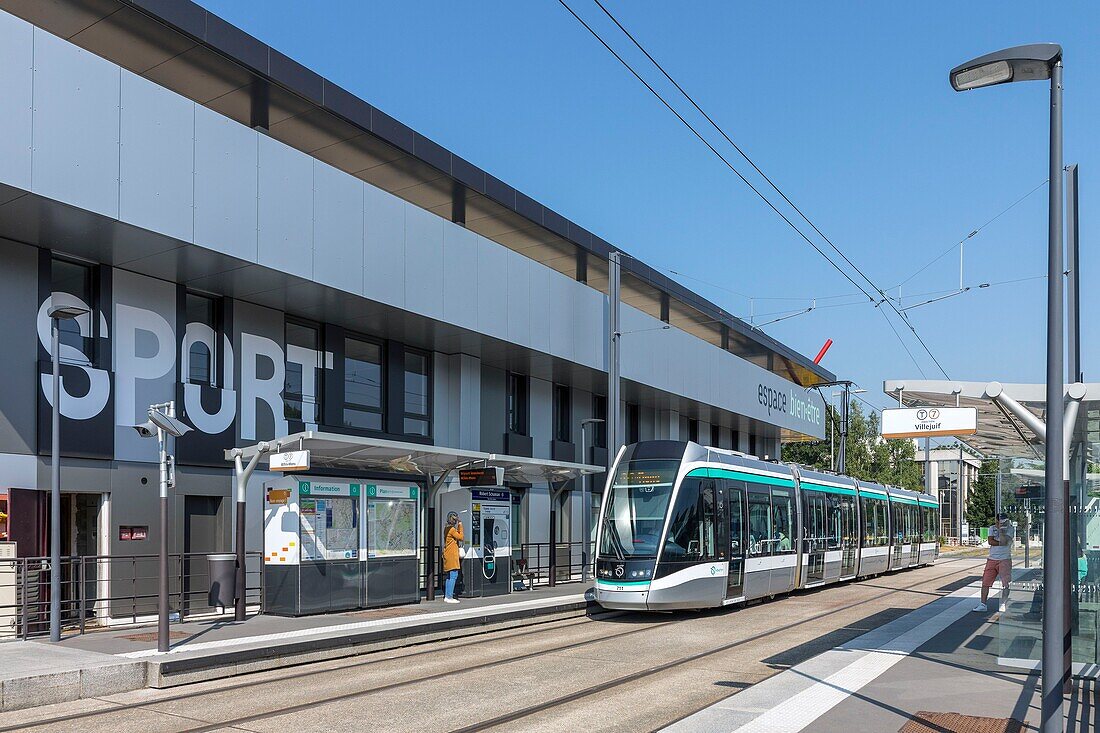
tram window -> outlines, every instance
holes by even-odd
[[[772,554],[771,529],[771,503],[769,497],[766,493],[760,493],[750,492],[748,496],[749,516],[749,541],[748,556],[764,556]]]
[[[773,525],[774,554],[786,554],[794,551],[792,540],[793,535],[792,528],[792,503],[790,491],[772,488]]]
[[[888,509],[887,502],[883,500],[864,496],[860,498],[863,517],[864,547],[886,546],[890,544],[888,521]]]
[[[744,493],[743,484],[728,481],[727,499],[729,507],[730,526],[729,531],[731,558],[738,558],[744,556],[744,551],[742,547],[743,529],[743,499]]]
[[[837,549],[840,547],[841,529],[841,516],[840,499],[835,496],[824,496],[823,500],[826,506],[826,511],[825,516],[827,523],[827,547],[830,549]]]
[[[681,484],[670,520],[661,560],[670,562],[701,561],[716,558],[716,500],[714,479],[696,479],[688,478]]]

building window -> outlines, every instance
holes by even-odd
[[[710,445],[713,447],[720,447],[720,439],[721,435],[720,426],[711,424],[711,428]]]
[[[607,422],[608,410],[607,397],[600,395],[593,395],[593,418],[604,421],[596,424],[594,444],[595,447],[607,449]]]
[[[406,349],[404,356],[404,409],[403,430],[405,434],[426,437],[430,435],[430,359],[427,354]]]
[[[640,410],[638,405],[628,403],[626,406],[626,433],[625,440],[627,444],[632,444],[640,441]]]
[[[78,321],[93,324],[97,323],[93,286],[93,270],[92,266],[63,259],[54,258],[51,263],[51,292],[60,292],[76,297],[90,308],[93,317],[88,321],[86,316],[79,319],[59,319],[58,323],[60,343],[74,348],[86,357],[81,363],[89,363],[93,352],[90,341],[81,335]]]
[[[190,345],[187,357],[188,370],[187,381],[193,385],[215,386],[215,354],[207,343],[197,340]],[[188,292],[185,296],[186,320],[188,324],[197,323],[207,326],[216,335],[211,340],[215,346],[218,342],[217,313],[217,300],[209,296]]]
[[[699,443],[699,421],[694,419],[688,419],[688,440],[695,443]]]
[[[528,377],[521,375],[510,373],[507,376],[507,410],[506,425],[509,432],[521,435],[527,435],[528,425]]]
[[[345,337],[343,425],[347,427],[364,430],[381,431],[383,427],[383,350],[380,343],[357,338]]]
[[[289,420],[312,424],[319,422],[319,407],[320,403],[318,369],[323,367],[323,352],[320,346],[320,335],[319,328],[310,324],[287,320],[285,326],[285,338],[287,354],[283,397],[284,401],[284,417]]]
[[[731,441],[732,449],[736,451],[741,451],[740,440],[739,432],[735,428],[732,432]]]
[[[571,395],[569,387],[562,385],[554,385],[553,415],[554,425],[554,439],[561,442],[571,442]]]
[[[749,434],[749,440],[748,453],[754,456],[757,456],[757,436],[754,434]]]

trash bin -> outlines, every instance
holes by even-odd
[[[237,558],[235,554],[213,554],[208,557],[210,585],[208,600],[209,606],[219,606],[223,611],[234,606],[236,597]]]

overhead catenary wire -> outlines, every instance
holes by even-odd
[[[559,0],[560,4],[629,71],[704,144],[762,200],[834,268],[878,306],[885,302],[905,323],[931,359],[945,377],[949,378],[946,371],[913,325],[876,284],[821,231],[751,159],[672,77],[615,17],[597,0],[596,4],[653,64],[704,117],[811,228],[877,293],[878,297],[872,295],[833,260],[766,197],[737,169],[647,81],[582,18],[563,0]],[[919,365],[884,311],[879,310],[919,370]]]

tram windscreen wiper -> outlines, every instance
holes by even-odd
[[[609,544],[619,560],[625,560],[625,555],[620,545],[618,534],[610,515],[605,515],[604,519],[605,527],[605,532],[608,532]]]

